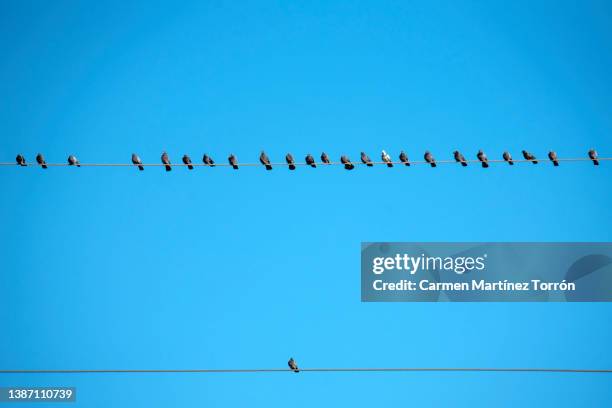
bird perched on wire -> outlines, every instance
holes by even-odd
[[[21,166],[26,166],[26,161],[24,156],[20,154],[19,153],[16,157],[16,163]]]
[[[325,152],[322,152],[321,157],[322,164],[323,163],[328,165],[332,163],[331,162],[328,156]]]
[[[510,165],[514,165],[513,159],[510,153],[506,151],[503,154],[503,159]]]
[[[75,165],[78,167],[80,167],[80,163],[77,158],[73,155],[69,155],[68,160],[68,164],[72,166]]]
[[[597,152],[593,149],[590,149],[588,153],[589,158],[592,160],[594,165],[599,165],[598,156]]]
[[[144,170],[144,167],[140,158],[137,154],[133,153],[132,154],[131,159],[133,164],[138,166],[139,170],[142,171]]]
[[[183,164],[187,165],[187,166],[189,170],[193,170],[194,168],[193,164],[192,166],[192,161],[190,157],[186,154],[182,157]]]
[[[477,157],[480,162],[481,160],[481,164],[483,168],[489,168],[488,159],[485,153],[481,150],[479,150],[477,154]]]
[[[534,164],[537,164],[538,162],[535,156],[529,152],[525,150],[522,150],[522,152],[524,159],[530,161]]]
[[[272,170],[272,166],[268,156],[267,155],[264,151],[262,151],[259,158],[260,162],[265,166],[266,170]]]
[[[468,164],[463,154],[461,153],[457,150],[455,150],[454,153],[454,157],[456,161],[456,162],[461,163],[462,166],[464,167],[468,165]]]
[[[290,358],[288,362],[288,365],[290,369],[296,373],[300,372],[299,371],[298,365],[297,365],[296,361],[292,358]]]
[[[295,162],[292,155],[289,153],[287,153],[285,158],[287,163],[290,170],[294,170],[296,169]]]
[[[369,157],[365,152],[361,152],[360,159],[361,157],[361,161],[369,167],[372,167],[373,165],[373,164]]]
[[[316,168],[316,165],[314,157],[310,154],[308,154],[305,158],[305,160],[306,164],[312,166],[310,167]]]
[[[393,167],[393,165],[391,157],[387,154],[385,150],[382,150],[381,155],[381,160],[387,164],[387,167]]]
[[[406,166],[410,166],[409,158],[408,158],[407,154],[403,151],[401,151],[399,157],[400,161]]]
[[[341,159],[341,163],[343,163],[346,170],[350,170],[354,169],[354,166],[347,155],[342,155],[340,161]]]
[[[45,160],[42,154],[40,153],[38,153],[36,157],[36,160],[39,165],[44,169],[47,169],[47,165]]]
[[[211,157],[206,154],[204,154],[203,157],[203,163],[209,166],[209,167],[213,167],[215,166],[215,162],[214,161]]]
[[[435,167],[437,166],[435,160],[435,159],[432,154],[428,151],[426,151],[424,155],[424,157],[425,161],[431,165],[431,167]]]
[[[559,163],[558,158],[556,152],[552,151],[551,150],[548,154],[549,159],[551,160],[554,166],[559,166]]]
[[[239,166],[238,167],[238,162],[236,156],[233,155],[233,154],[229,154],[231,155],[228,157],[229,164],[233,167],[234,170],[238,170]]]
[[[163,152],[161,156],[161,162],[165,165],[165,169],[167,172],[172,170],[170,160],[168,154],[165,152]]]

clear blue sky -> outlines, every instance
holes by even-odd
[[[531,366],[612,368],[612,304],[368,304],[360,302],[359,250],[361,241],[612,241],[612,164],[566,163],[555,169],[547,162],[537,166],[457,167],[361,168],[349,173],[339,167],[284,169],[187,169],[79,168],[1,168],[3,198],[0,202],[0,367],[7,369],[150,368],[233,368],[284,367],[291,355],[304,367],[363,366]],[[429,148],[438,159],[450,159],[455,148],[472,158],[480,147],[497,159],[506,148],[516,156],[525,148],[542,157],[552,148],[562,157],[584,156],[592,146],[603,156],[612,156],[612,5],[605,1],[432,2],[428,1],[214,2],[3,2],[0,6],[0,161],[12,161],[19,151],[31,162],[40,150],[50,162],[63,162],[70,152],[84,162],[126,162],[134,150],[146,161],[157,162],[164,149],[177,163],[184,152],[199,160],[205,151],[221,162],[232,152],[242,161],[255,161],[262,148],[276,161],[290,151],[301,160],[306,153],[357,156],[362,149],[377,159],[382,148],[396,155],[403,149],[416,160]],[[78,407],[130,406],[429,406],[611,406],[611,376],[537,374],[275,373],[271,374],[18,376],[0,375],[0,385],[72,385],[78,387]]]

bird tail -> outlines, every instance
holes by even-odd
[[[387,163],[387,167],[391,168],[392,166],[393,168],[393,163]]]
[[[139,170],[142,171],[144,170],[144,166],[140,165],[138,165]]]
[[[432,162],[430,163],[431,167],[435,167],[433,168],[437,167],[437,164],[435,162]]]
[[[367,166],[370,167],[374,166],[373,165],[373,163],[371,162],[367,162]]]
[[[463,161],[462,160],[461,164],[464,168],[465,167],[468,165],[467,162]]]
[[[594,165],[598,166],[599,165],[599,161],[596,159],[594,159],[593,162]]]
[[[188,169],[191,170],[195,169],[194,168],[194,166],[192,165],[188,165]]]
[[[532,160],[533,165],[534,164],[538,164],[538,161],[536,160]]]
[[[406,165],[404,166],[410,166],[410,163],[408,162],[403,163]]]
[[[290,170],[295,170],[296,168],[296,166],[292,164],[290,164],[289,167]]]
[[[345,164],[345,168],[346,170],[350,170],[354,169],[354,165],[350,163],[346,163],[348,164]]]
[[[165,168],[166,171],[171,171],[172,169],[170,165],[166,165]]]
[[[267,170],[272,170],[272,166],[268,164],[265,165],[266,169]]]
[[[316,168],[317,167],[315,163],[312,163],[311,166],[312,168]]]
[[[43,164],[41,165],[43,169],[47,169],[49,167],[45,164]]]
[[[239,166],[238,168],[238,165],[232,165],[232,166],[234,170],[238,170]]]
[[[484,168],[488,168],[489,166],[490,165],[486,162],[482,162],[482,167]]]
[[[508,163],[510,165],[514,165],[514,162],[511,160],[509,160]]]
[[[81,165],[78,161],[76,164],[77,167],[81,167]]]
[[[297,368],[293,370],[295,373],[299,373],[300,370]]]
[[[553,161],[553,165],[555,166],[559,166],[559,162],[557,161]]]

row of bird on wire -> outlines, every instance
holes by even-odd
[[[395,164],[410,166],[411,162],[405,152],[401,151],[398,157],[400,162],[394,162],[389,154],[384,149],[381,154],[381,163],[391,167]],[[316,168],[318,164],[326,165],[337,164],[331,161],[328,155],[324,151],[320,157],[321,161],[317,163],[311,154],[305,155],[304,164],[311,167]],[[268,170],[272,170],[273,165],[266,153],[262,151],[259,157],[259,161]],[[476,156],[482,167],[489,168],[489,159],[483,151],[479,150]],[[348,156],[342,155],[339,162],[348,170],[354,169],[355,165]],[[161,162],[167,171],[172,171],[172,164],[167,153],[163,152],[161,156]],[[464,167],[468,165],[468,161],[462,153],[456,150],[453,159]],[[424,155],[424,161],[432,167],[437,167],[436,160],[430,151],[426,151]],[[290,170],[295,170],[297,164],[292,154],[288,153],[285,157],[286,164]],[[525,150],[521,150],[525,161],[537,164],[538,160],[536,156]],[[132,163],[142,171],[145,165],[137,154],[133,153],[131,157]],[[361,163],[371,167],[375,164],[365,152],[361,152],[360,157]],[[227,162],[237,171],[240,165],[237,158],[234,154],[230,154]],[[599,165],[599,159],[596,151],[592,148],[588,153],[588,157],[595,165]],[[554,166],[558,166],[560,160],[554,151],[550,151],[547,156]],[[43,155],[39,153],[36,157],[36,163],[46,170],[48,165]],[[215,167],[215,162],[211,156],[204,154],[202,159],[205,166]],[[182,159],[183,164],[193,171],[194,165],[189,155],[185,154]],[[503,160],[510,165],[514,165],[515,161],[509,152],[505,151],[502,156]],[[68,165],[80,167],[80,161],[73,155],[69,155],[68,160]],[[27,166],[25,157],[20,153],[16,158],[17,165]]]

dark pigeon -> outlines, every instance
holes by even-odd
[[[388,167],[393,167],[393,163],[391,157],[387,154],[385,150],[382,150],[381,155],[381,157],[382,161],[386,163]]]
[[[311,154],[308,154],[305,158],[305,160],[306,164],[312,166],[310,167],[316,168],[316,164],[314,158]]]
[[[204,154],[203,157],[203,163],[211,167],[213,167],[215,166],[215,162],[214,161],[211,157],[206,154]]]
[[[40,153],[38,153],[36,157],[36,160],[38,164],[42,166],[43,169],[47,169],[47,167],[48,167],[44,158],[42,154]]]
[[[341,163],[343,163],[346,170],[350,170],[354,169],[354,166],[348,157],[348,156],[343,155],[342,157],[341,155]]]
[[[270,161],[267,155],[264,151],[262,151],[259,159],[262,164],[266,167],[266,170],[272,170],[272,166]]]
[[[525,150],[522,151],[522,152],[524,159],[530,161],[534,164],[537,164],[538,162],[535,156],[529,152]]]
[[[287,163],[290,170],[294,170],[296,169],[295,162],[292,155],[289,153],[288,152],[285,158]]]
[[[165,165],[165,169],[166,171],[170,171],[172,170],[171,165],[168,154],[165,152],[163,152],[161,156],[161,160],[164,165]]]
[[[435,160],[435,159],[432,154],[428,151],[426,151],[424,155],[424,157],[425,161],[431,165],[431,167],[435,167],[437,166]]]
[[[488,168],[489,166],[488,159],[485,153],[481,150],[479,150],[477,154],[477,157],[480,162],[481,160],[482,167],[484,168]]]
[[[559,163],[558,158],[556,152],[552,151],[551,150],[548,154],[549,159],[551,160],[554,166],[559,166]]]
[[[406,165],[404,166],[410,166],[409,158],[408,158],[407,154],[403,151],[402,150],[399,156],[400,161]]]
[[[75,165],[78,167],[80,167],[80,163],[77,158],[73,155],[69,155],[68,160],[68,164],[72,166]]]
[[[298,367],[297,364],[293,358],[290,358],[288,362],[288,365],[290,369],[296,373],[300,372]]]
[[[139,170],[142,171],[144,170],[144,166],[142,166],[142,162],[140,158],[137,154],[133,153],[131,159],[133,164],[138,166]]]
[[[232,169],[238,170],[239,166],[238,167],[238,162],[236,156],[233,155],[233,154],[229,154],[231,155],[228,157],[229,164],[234,168]]]
[[[463,154],[456,150],[455,152],[454,150],[454,157],[456,161],[457,162],[461,163],[462,167],[466,167],[468,164]]]
[[[187,166],[189,170],[193,170],[194,168],[193,164],[192,166],[192,161],[188,155],[186,153],[182,158],[183,163]]]
[[[328,156],[324,151],[321,155],[321,161],[325,164],[331,164],[331,162]]]
[[[22,166],[26,166],[26,161],[24,156],[20,154],[19,153],[16,157],[16,161],[18,165]]]
[[[369,167],[372,167],[373,165],[373,164],[369,157],[365,152],[361,152],[360,159],[361,157],[361,161]]]
[[[598,155],[596,151],[594,149],[590,149],[588,153],[589,158],[592,160],[594,165],[599,165]]]
[[[503,159],[510,165],[514,165],[513,159],[510,153],[506,151],[503,154]]]

